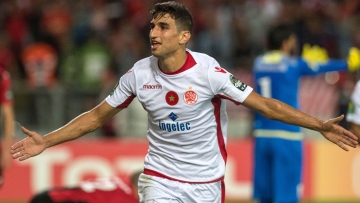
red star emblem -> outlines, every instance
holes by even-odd
[[[179,97],[177,93],[173,91],[169,91],[166,95],[165,98],[166,102],[170,105],[172,106],[177,104],[179,100]]]

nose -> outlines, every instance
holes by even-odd
[[[151,29],[150,30],[149,35],[150,39],[153,39],[157,37],[158,33],[156,27],[155,27]]]

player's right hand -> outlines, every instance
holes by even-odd
[[[15,159],[19,159],[19,161],[22,161],[34,156],[38,155],[46,149],[45,141],[43,137],[43,136],[33,131],[30,131],[24,127],[21,127],[21,129],[28,137],[14,144],[11,148],[10,153],[12,154],[12,158]]]
[[[347,59],[348,69],[350,72],[354,72],[360,69],[360,50],[358,48],[354,47],[353,47],[351,48],[350,48],[348,57]]]

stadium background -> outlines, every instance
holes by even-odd
[[[12,74],[16,119],[16,139],[21,139],[25,136],[18,130],[20,125],[42,133],[58,128],[79,114],[90,109],[108,95],[120,76],[129,69],[139,59],[150,55],[148,41],[149,23],[151,19],[150,11],[156,0],[2,0],[0,4],[0,63]],[[360,1],[351,0],[178,0],[191,10],[195,23],[194,33],[188,47],[194,51],[204,52],[216,58],[220,64],[245,83],[252,85],[252,73],[251,68],[254,57],[265,50],[264,36],[269,26],[279,22],[292,22],[296,24],[299,41],[299,54],[304,43],[316,44],[326,48],[330,56],[336,58],[346,58],[348,50],[352,45],[360,48]],[[49,149],[39,156],[24,162],[13,161],[11,167],[5,171],[5,183],[0,190],[0,202],[26,201],[32,194],[54,186],[69,186],[89,177],[117,175],[126,178],[131,172],[142,168],[142,161],[147,149],[145,137],[146,115],[139,103],[134,101],[128,109],[117,115],[102,128],[78,140]],[[306,130],[303,195],[305,200],[329,202],[334,201],[360,201],[360,154],[357,148],[346,153],[325,141],[319,134]],[[251,134],[253,113],[247,109],[228,103],[229,137],[227,150],[229,154],[226,176],[227,192],[226,199],[241,202],[249,200],[251,196],[252,158],[252,145]],[[301,82],[300,100],[302,110],[314,116],[325,119],[345,113],[350,94],[359,75],[334,72],[312,78],[304,78]]]

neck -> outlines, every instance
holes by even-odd
[[[185,50],[179,50],[171,55],[171,56],[160,58],[159,59],[159,64],[160,68],[163,72],[168,73],[174,72],[178,70],[184,65],[187,58],[187,54]]]

